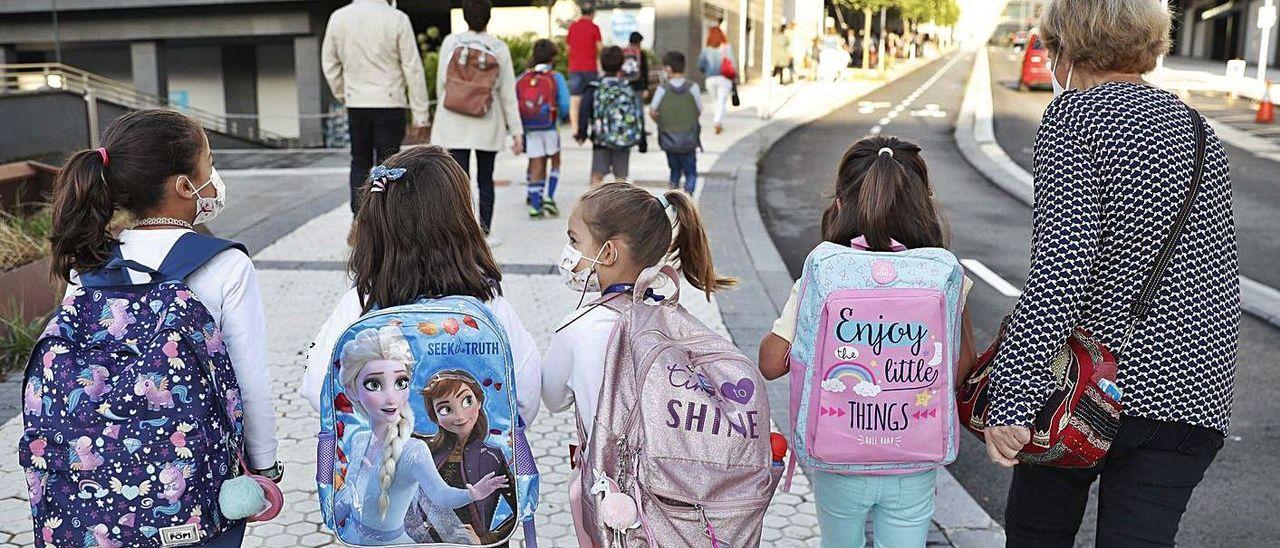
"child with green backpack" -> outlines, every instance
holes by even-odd
[[[696,189],[697,178],[696,151],[701,146],[699,117],[702,110],[700,90],[697,84],[686,79],[684,74],[686,63],[685,57],[681,52],[670,51],[663,56],[665,83],[658,87],[650,104],[650,116],[658,122],[659,145],[666,154],[670,173],[670,189],[679,189],[682,175],[684,179],[684,190],[691,196]]]
[[[574,139],[580,144],[590,138],[593,144],[591,183],[593,187],[599,185],[607,174],[612,173],[616,179],[625,180],[629,174],[629,150],[640,141],[642,136],[642,108],[628,81],[623,76],[622,69],[625,58],[622,48],[611,46],[600,51],[600,63],[605,76],[601,81],[589,83],[579,107],[577,132]]]

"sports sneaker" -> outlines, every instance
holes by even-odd
[[[529,207],[528,214],[530,218],[539,218],[543,217],[544,213],[544,209],[540,209],[535,207]]]
[[[558,207],[553,199],[545,198],[543,205],[543,212],[548,215],[553,216],[558,216],[559,212]]]

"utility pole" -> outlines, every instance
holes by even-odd
[[[779,30],[774,28],[774,0],[764,0],[764,25],[765,29],[762,59],[762,73],[766,88],[766,99],[764,107],[759,113],[761,119],[768,119],[771,115],[771,104],[773,84],[773,34]]]
[[[739,23],[739,56],[736,65],[738,76],[740,82],[746,82],[747,78],[747,63],[749,47],[748,38],[748,20],[749,0],[741,0],[740,4]]]
[[[56,0],[51,0],[52,14],[52,26],[55,50],[55,59],[57,64],[62,64],[62,56],[58,22],[58,10]]]

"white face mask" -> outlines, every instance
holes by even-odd
[[[1068,90],[1070,89],[1074,66],[1074,62],[1069,69],[1065,85],[1059,83],[1056,72],[1057,63],[1055,60],[1055,64],[1051,67],[1051,74],[1054,97],[1058,97]]]
[[[214,219],[226,208],[226,186],[215,168],[211,168],[210,180],[196,188],[187,176],[183,176],[191,187],[196,199],[196,214],[193,224],[204,224]],[[198,194],[202,189],[212,184],[216,194],[212,197],[205,197]]]
[[[557,266],[561,277],[566,286],[575,291],[582,292],[601,292],[598,278],[595,274],[595,265],[599,264],[599,258],[604,250],[603,244],[594,259],[587,258],[570,244],[566,243],[562,251],[561,257]],[[574,270],[583,259],[591,263],[590,267],[578,271]]]

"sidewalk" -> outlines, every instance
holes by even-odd
[[[273,241],[255,256],[267,309],[269,357],[276,388],[280,457],[288,469],[282,486],[289,504],[275,521],[251,526],[244,546],[323,546],[335,543],[322,524],[314,484],[316,415],[297,392],[310,338],[347,286],[345,263],[348,251],[344,244],[351,217],[345,202]],[[566,219],[574,201],[586,190],[591,146],[577,146],[566,135],[561,184],[556,197],[564,212],[559,219],[533,220],[525,215],[523,175],[526,158],[503,153],[498,156],[496,178],[513,182],[497,187],[493,234],[504,241],[494,252],[503,269],[505,293],[542,349],[547,346],[558,321],[572,309],[577,300],[550,267],[563,245]],[[784,88],[742,87],[742,108],[733,109],[726,119],[722,136],[704,130],[705,152],[699,155],[704,200],[723,200],[740,174],[754,171],[754,158],[741,155],[744,149],[763,150],[790,127],[822,115],[873,89],[879,83],[861,81],[832,84],[802,84]],[[529,438],[542,473],[542,498],[538,515],[538,535],[541,546],[574,546],[572,523],[567,504],[568,467],[565,446],[576,437],[571,413],[550,414],[544,408],[529,430]],[[818,530],[808,482],[798,470],[792,492],[776,494],[765,521],[764,546],[817,546]],[[33,542],[23,475],[13,456],[0,458],[0,541],[19,546]],[[324,162],[336,168],[226,170],[222,174],[230,186],[271,184],[287,174],[342,180],[346,177],[339,163]],[[754,202],[730,201],[705,205],[714,246],[742,245],[733,208],[751,208],[745,214],[759,216]],[[657,191],[666,187],[667,167],[654,137],[650,154],[632,153],[632,182]],[[947,474],[940,483],[938,518],[966,513],[979,525],[991,521]],[[709,302],[692,297],[684,303],[698,317],[724,335],[734,334],[720,308],[720,298]],[[15,417],[0,427],[0,447],[14,447],[21,432],[21,418]],[[759,117],[757,108],[769,94],[779,123],[771,125]],[[944,524],[931,532],[929,546],[954,546],[942,531],[952,528]],[[764,316],[732,319],[731,324],[749,320],[764,327],[774,318]],[[764,288],[745,288],[740,295],[728,294],[727,299],[750,298]],[[737,242],[722,242],[718,235],[732,224]],[[739,338],[738,342],[750,356],[755,341]],[[773,409],[785,408],[785,401],[774,400]]]
[[[1271,161],[1280,161],[1280,125],[1254,123],[1264,86],[1256,80],[1256,65],[1249,65],[1243,78],[1227,77],[1226,62],[1172,57],[1166,59],[1163,67],[1147,75],[1147,79],[1155,85],[1176,93],[1211,120],[1214,129],[1223,141]],[[1270,98],[1273,103],[1280,101],[1280,69],[1269,68],[1267,75],[1273,83]],[[1229,96],[1233,91],[1239,96],[1233,99]]]

